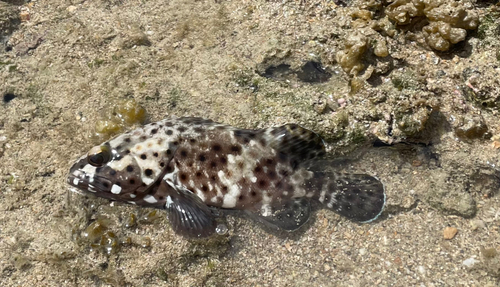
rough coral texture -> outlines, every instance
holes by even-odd
[[[467,30],[472,30],[476,29],[479,23],[478,16],[473,12],[467,9],[470,3],[463,1],[457,2],[453,1],[433,0],[396,0],[386,7],[385,11],[388,17],[398,25],[408,25],[417,20],[424,20],[429,23],[422,28],[423,35],[428,46],[435,50],[442,51],[446,51],[450,49],[451,45],[463,41],[467,34]]]

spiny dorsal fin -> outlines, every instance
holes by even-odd
[[[312,159],[325,154],[323,141],[319,135],[296,124],[288,124],[283,126],[266,129],[262,136],[269,142],[270,146],[276,150],[279,158],[288,158],[294,167],[301,162]]]

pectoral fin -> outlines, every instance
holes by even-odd
[[[200,198],[188,190],[181,188],[174,188],[164,181],[159,188],[167,188],[171,189],[167,194],[165,207],[168,212],[168,217],[174,232],[188,238],[200,238],[207,237],[216,232],[217,223],[213,214],[206,204],[202,202]]]

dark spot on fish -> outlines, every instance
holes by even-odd
[[[244,165],[244,163],[245,162],[242,161],[238,162],[238,167],[239,169],[243,169]]]
[[[245,199],[244,195],[240,195],[238,198],[238,200],[242,201],[243,200]]]
[[[183,173],[182,172],[179,176],[182,181],[186,181],[188,177],[187,174]]]
[[[167,174],[168,173],[171,173],[174,169],[171,165],[168,165],[166,169]]]
[[[184,127],[179,127],[177,130],[182,133],[183,132],[187,131],[186,130],[186,128]]]
[[[266,180],[262,179],[258,181],[258,184],[259,188],[266,188],[268,186],[268,182]]]
[[[116,175],[116,171],[112,169],[109,171],[109,174],[113,176]]]
[[[266,146],[267,143],[265,139],[263,138],[262,137],[259,141],[262,146]]]
[[[132,142],[131,141],[131,139],[129,138],[125,138],[124,141],[128,143]]]
[[[153,172],[151,169],[146,169],[145,171],[145,175],[149,177],[150,176],[152,176]]]
[[[214,144],[212,147],[213,150],[217,152],[221,150],[221,146],[218,144]]]
[[[130,150],[128,149],[126,150],[125,151],[126,154],[130,154]]]
[[[221,187],[221,189],[225,192],[229,191],[228,190],[228,187],[224,185],[224,186]]]
[[[202,185],[202,190],[203,192],[207,192],[208,191],[208,187],[206,185]]]
[[[228,178],[232,177],[232,172],[231,171],[227,171],[226,174]]]
[[[255,173],[260,173],[262,170],[263,169],[259,166],[256,166],[254,170]]]
[[[134,185],[135,184],[135,180],[134,179],[130,179],[129,182],[130,184]]]
[[[152,129],[151,132],[151,134],[155,134],[159,131],[156,129]]]
[[[139,138],[143,141],[147,139],[147,136],[144,135]]]
[[[181,156],[185,158],[186,156],[187,158],[187,151],[186,150],[182,150],[180,153]]]
[[[103,186],[106,188],[109,188],[109,184],[107,182],[103,182]]]
[[[172,151],[169,149],[166,150],[166,155],[171,155]]]
[[[164,162],[160,162],[160,167],[164,167],[165,165],[165,163]]]
[[[143,154],[139,157],[143,160],[146,160],[147,159],[147,155],[145,154]]]
[[[236,153],[240,153],[241,151],[241,147],[237,145],[233,145],[232,147],[231,145],[231,151]]]
[[[160,196],[157,198],[161,201],[164,200],[164,196]]]
[[[258,195],[257,194],[255,191],[251,191],[250,194],[253,198],[254,197]]]
[[[202,153],[199,157],[199,159],[202,163],[203,162],[206,160],[206,156],[203,154]]]
[[[268,176],[271,180],[276,179],[277,176],[275,171],[269,171],[268,174]]]
[[[128,165],[126,168],[127,172],[133,172],[134,169],[132,165]]]
[[[166,131],[167,136],[168,135],[172,135],[173,133],[173,131],[169,129],[169,130]]]
[[[123,146],[119,145],[114,149],[120,150],[122,147]]]
[[[226,157],[222,157],[221,156],[220,161],[222,164],[226,164],[227,162],[227,158]]]
[[[83,164],[82,164],[78,167],[81,169],[82,169],[86,166]]]
[[[168,126],[169,127],[173,126],[173,123],[171,122],[165,122],[165,126]]]
[[[153,154],[154,157],[158,157],[158,153],[156,152],[154,153]]]
[[[212,177],[211,175],[211,179],[214,183],[217,179],[217,178],[214,174]]]
[[[199,127],[195,127],[193,130],[194,132],[199,133],[203,133],[204,131],[204,129]]]
[[[214,168],[218,165],[217,164],[215,161],[211,161],[210,164],[211,167]]]
[[[191,138],[190,141],[190,143],[194,144],[195,142],[196,144],[196,139]]]
[[[202,173],[198,171],[198,172],[195,173],[196,178],[197,177],[201,177],[202,175]]]

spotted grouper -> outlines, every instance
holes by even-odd
[[[166,209],[173,229],[180,235],[199,238],[209,236],[216,231],[217,218],[215,210],[220,209],[242,210],[265,223],[286,231],[296,230],[308,220],[311,212],[311,203],[327,208],[354,221],[367,222],[374,220],[381,214],[385,203],[384,185],[375,177],[364,174],[351,174],[335,172],[335,162],[321,158],[325,154],[323,140],[315,133],[295,124],[257,130],[240,129],[199,118],[171,118],[150,124],[118,136],[113,139],[93,148],[71,167],[67,181],[74,190],[117,201],[148,207]]]

